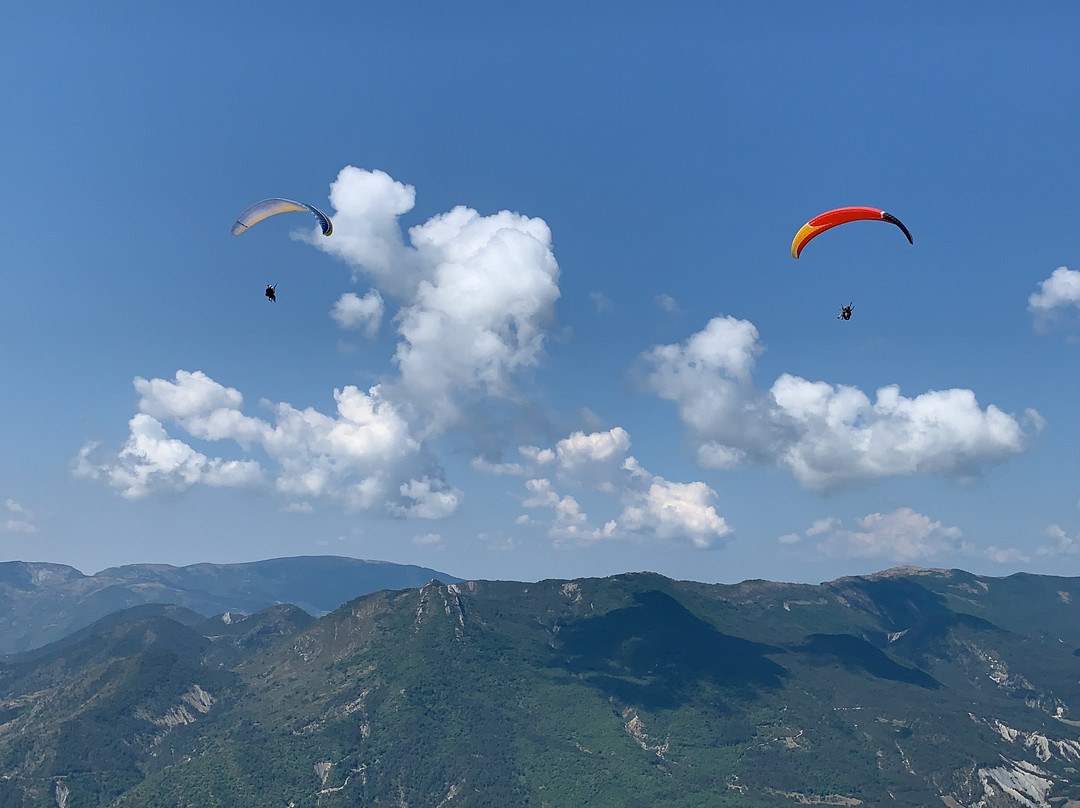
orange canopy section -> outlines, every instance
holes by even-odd
[[[900,228],[910,243],[914,244],[911,234],[899,219],[880,209],[861,206],[839,208],[825,212],[813,218],[799,229],[791,245],[791,251],[792,257],[797,259],[808,242],[821,233],[838,225],[861,220],[877,220],[889,222]]]

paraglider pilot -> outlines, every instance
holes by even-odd
[[[839,315],[837,315],[837,319],[841,319],[846,321],[851,319],[853,312],[853,306],[850,302],[847,306],[841,306],[841,310]]]
[[[276,302],[276,284],[272,285],[268,285],[265,290],[264,295],[272,302]]]

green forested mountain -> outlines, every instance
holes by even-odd
[[[679,582],[648,573],[572,581],[430,583],[418,589],[370,593],[318,619],[284,605],[240,619],[203,618],[177,607],[145,607],[111,616],[56,644],[9,659],[0,669],[0,807],[208,806],[442,806],[724,806],[861,805],[1077,808],[1080,804],[1080,579],[1027,576],[984,578],[957,571],[900,570],[813,586],[752,581],[732,586]]]
[[[20,561],[0,563],[0,655],[43,646],[118,610],[149,603],[167,603],[183,606],[205,616],[231,611],[251,613],[279,603],[290,603],[314,615],[323,615],[356,596],[384,589],[398,589],[420,586],[435,577],[450,583],[459,579],[427,568],[330,556],[306,556],[233,564],[198,564],[182,567],[160,564],[138,564],[113,567],[89,576],[67,565]]]

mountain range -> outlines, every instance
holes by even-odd
[[[136,564],[109,568],[89,576],[72,567],[59,564],[14,561],[0,563],[0,655],[30,649],[61,638],[115,611],[146,603],[178,604],[206,616],[230,612],[252,613],[279,603],[290,603],[317,617],[327,613],[354,597],[383,589],[400,589],[420,586],[435,577],[448,583],[459,581],[453,576],[427,568],[333,556],[314,556],[273,559],[239,564],[198,564],[181,567],[159,564]]]
[[[282,603],[251,614],[205,616],[181,605],[140,605],[108,616],[52,644],[7,657],[0,672],[0,808],[127,806],[470,806],[708,806],[881,805],[960,808],[1080,808],[1080,579],[1027,575],[993,578],[958,571],[903,568],[815,585],[750,581],[728,586],[679,581],[648,573],[534,583],[431,580],[423,586],[366,593],[319,617]]]

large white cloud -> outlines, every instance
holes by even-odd
[[[330,187],[335,229],[332,238],[306,234],[296,236],[347,262],[373,286],[363,297],[351,292],[341,294],[330,314],[342,326],[376,334],[389,304],[398,306],[391,319],[399,335],[394,357],[398,372],[366,392],[350,386],[335,391],[336,415],[263,401],[273,419],[256,418],[242,410],[243,395],[199,372],[178,371],[174,380],[135,378],[140,403],[125,447],[109,458],[100,447],[84,447],[75,472],[103,480],[133,499],[161,490],[178,491],[194,485],[270,485],[298,506],[312,498],[332,498],[355,508],[384,511],[392,515],[439,518],[454,512],[462,498],[430,457],[432,442],[453,429],[490,444],[507,431],[488,427],[499,417],[513,422],[519,406],[532,406],[515,390],[521,373],[539,362],[560,289],[550,230],[543,220],[505,211],[486,216],[460,205],[404,232],[399,219],[415,206],[415,190],[382,172],[349,167],[342,170]],[[235,444],[228,456],[215,457],[189,440]],[[520,473],[511,463],[497,466],[506,473]],[[185,431],[188,436],[168,434],[173,428]]]
[[[749,321],[719,316],[682,344],[656,346],[642,356],[648,387],[659,396],[674,402],[702,467],[731,468],[745,462],[776,465],[790,470],[804,487],[821,492],[890,476],[918,474],[971,475],[1025,450],[1030,436],[1019,420],[992,405],[981,409],[972,391],[964,389],[932,391],[907,399],[894,384],[877,390],[873,399],[857,388],[807,380],[787,373],[781,375],[767,392],[759,390],[750,379],[755,359],[761,352],[757,330]],[[1032,431],[1042,428],[1042,418],[1032,409],[1023,416]]]
[[[544,222],[505,211],[483,218],[475,211],[460,207],[409,231],[424,264],[434,266],[433,279],[421,283],[414,301],[397,314],[401,337],[395,357],[401,372],[401,381],[414,401],[422,402],[433,412],[436,427],[453,422],[458,415],[455,393],[506,398],[513,397],[512,376],[517,370],[535,365],[542,351],[546,324],[553,319],[553,306],[558,297],[558,267],[551,249],[551,233]]]
[[[844,484],[890,476],[915,474],[964,475],[977,473],[981,467],[1004,460],[1024,450],[1027,438],[1018,420],[991,405],[981,410],[971,389],[932,391],[910,398],[903,397],[895,384],[877,390],[874,402],[856,388],[815,383],[784,373],[770,390],[777,418],[794,425],[795,439],[783,446],[776,459],[810,489],[824,491]]]
[[[488,398],[514,400],[514,374],[537,364],[542,352],[547,324],[553,320],[553,306],[559,295],[559,269],[552,250],[551,233],[544,220],[506,211],[484,216],[462,205],[411,228],[407,244],[397,218],[413,208],[415,191],[382,173],[347,166],[332,185],[330,198],[334,208],[335,235],[329,239],[311,239],[311,243],[339,257],[366,275],[380,291],[402,302],[394,319],[400,337],[394,358],[400,371],[399,394],[412,410],[428,413],[429,421],[422,433],[429,436],[462,425],[463,407]],[[359,309],[359,299],[341,299],[336,310],[339,322]]]
[[[140,394],[139,411],[130,421],[130,436],[117,455],[97,461],[98,446],[85,446],[75,467],[76,474],[104,480],[127,498],[137,499],[159,491],[182,491],[194,485],[259,487],[269,483],[275,491],[299,503],[311,498],[331,498],[351,508],[382,511],[391,515],[438,519],[455,511],[461,494],[444,483],[439,469],[424,459],[420,443],[410,434],[409,426],[377,385],[365,392],[351,385],[335,391],[336,413],[330,416],[310,407],[301,410],[287,403],[261,402],[274,415],[273,422],[242,413],[243,396],[200,372],[178,371],[173,380],[136,378],[133,385]],[[247,454],[257,448],[265,459],[210,457],[182,440],[168,434],[163,423],[174,424],[195,439],[210,442],[228,441]]]

